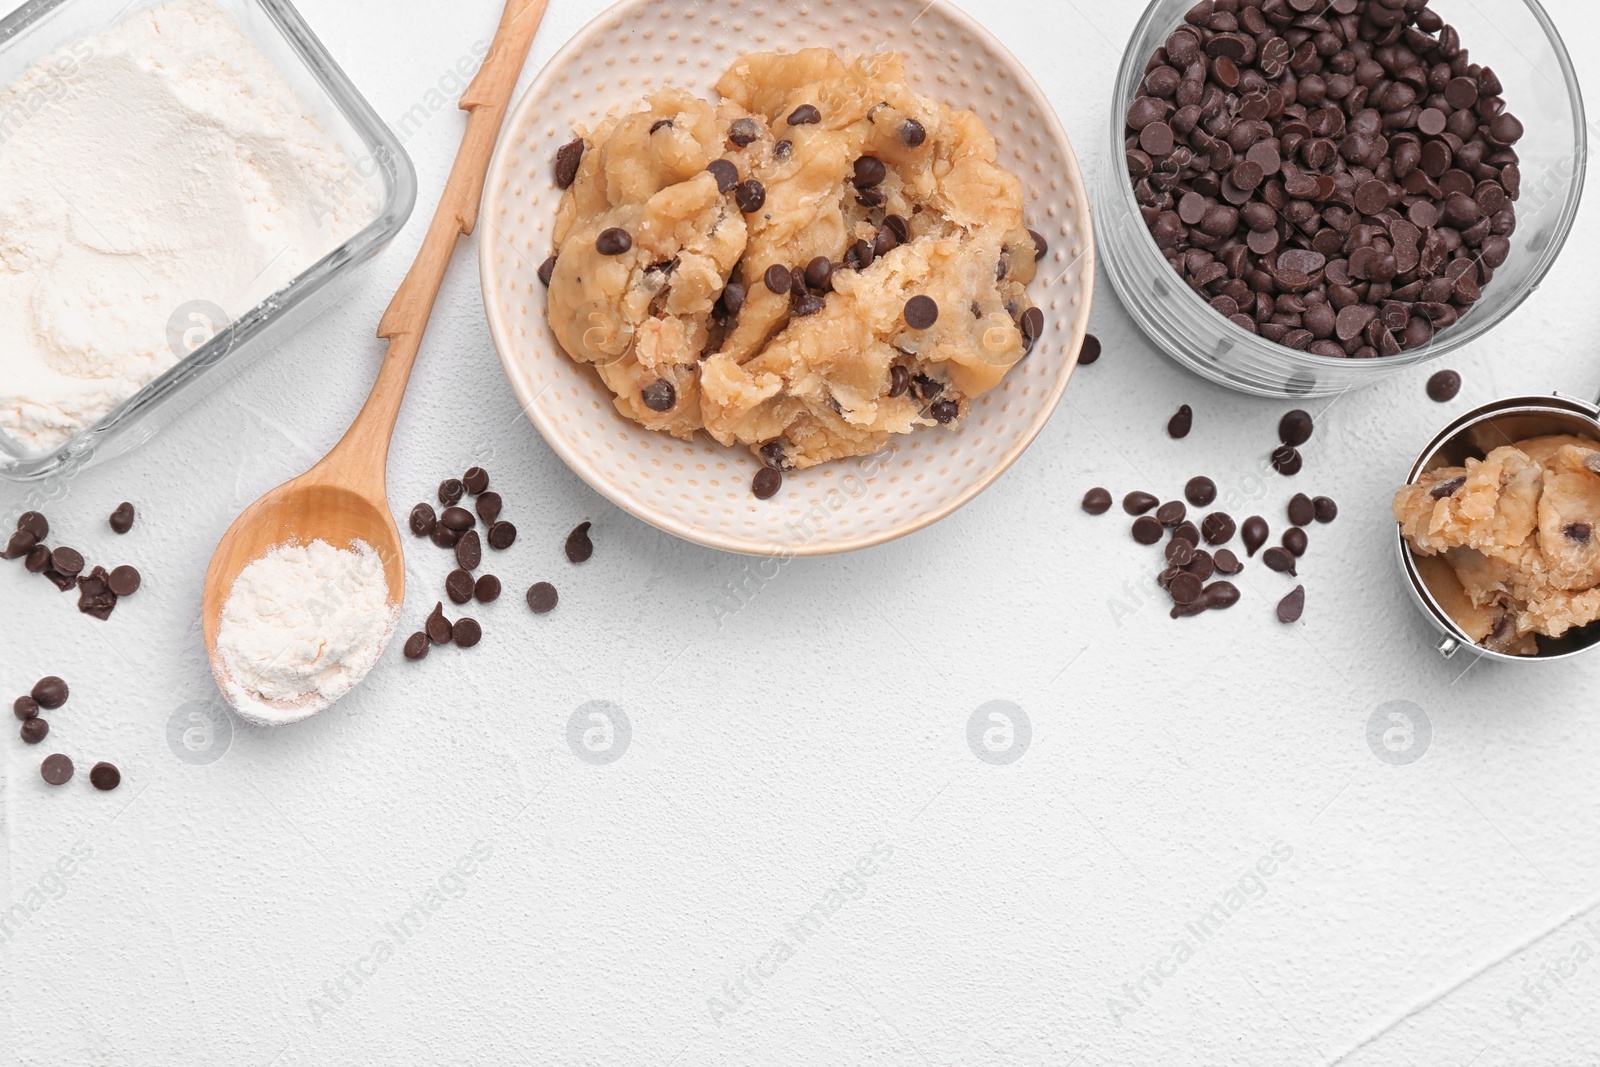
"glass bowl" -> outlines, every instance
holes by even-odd
[[[283,340],[337,300],[368,264],[397,234],[411,214],[417,195],[416,174],[401,143],[333,60],[289,0],[209,0],[228,14],[285,78],[303,103],[355,163],[355,179],[369,187],[377,203],[377,215],[364,229],[294,277],[290,283],[230,323],[223,309],[198,301],[177,310],[172,321],[187,354],[177,364],[57,449],[38,453],[0,431],[0,478],[15,481],[35,480],[82,469],[133,449],[189,409],[206,393],[257,355]],[[40,60],[68,46],[91,40],[141,11],[161,5],[160,0],[31,0],[0,21],[0,85],[11,83]],[[348,195],[335,188],[329,196]]]
[[[1109,127],[1109,170],[1096,191],[1097,236],[1110,279],[1138,325],[1176,362],[1215,382],[1248,394],[1277,398],[1325,396],[1372,384],[1402,369],[1438,359],[1486,335],[1536,291],[1568,237],[1581,200],[1587,163],[1586,115],[1579,85],[1566,46],[1537,0],[1435,0],[1429,6],[1456,28],[1473,61],[1492,67],[1503,83],[1507,110],[1522,117],[1527,132],[1517,146],[1523,178],[1510,257],[1484,288],[1484,298],[1428,345],[1390,357],[1357,360],[1326,357],[1286,348],[1241,328],[1213,309],[1165,260],[1141,215],[1125,165],[1125,118],[1151,56],[1180,24],[1194,0],[1153,0],[1136,26],[1118,75]]]

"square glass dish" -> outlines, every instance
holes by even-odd
[[[338,206],[357,196],[356,225],[370,216],[370,221],[250,309],[231,313],[205,300],[193,300],[173,310],[166,334],[176,363],[63,443],[41,448],[0,430],[0,479],[27,481],[82,468],[127,452],[147,440],[228,377],[223,368],[236,371],[329,307],[407,222],[416,201],[417,186],[414,168],[399,140],[340,69],[289,0],[203,0],[232,20],[295,94],[303,114],[314,120],[344,154],[343,181],[325,189],[329,201]],[[49,58],[64,54],[89,59],[100,36],[169,0],[28,0],[0,22],[0,94]],[[61,68],[62,102],[93,98],[93,89],[77,97],[69,62]],[[0,113],[0,146],[20,128]],[[15,97],[13,108],[33,97]]]

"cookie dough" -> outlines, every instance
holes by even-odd
[[[995,140],[974,113],[953,111],[908,89],[901,55],[889,53],[846,59],[825,48],[792,53],[743,56],[720,78],[715,105],[675,88],[656,92],[636,111],[608,119],[563,148],[556,161],[557,183],[566,187],[554,232],[556,254],[544,266],[551,328],[570,357],[594,366],[624,416],[686,440],[703,430],[723,446],[745,445],[769,465],[790,470],[880,451],[893,437],[929,425],[955,423],[1034,346],[1044,322],[1025,291],[1043,251],[1024,224],[1022,183],[997,163]]]
[[[1538,655],[1537,635],[1555,638],[1600,620],[1600,443],[1576,437],[1558,436],[1532,439],[1494,449],[1484,459],[1428,472],[1396,495],[1393,509],[1425,580],[1444,609],[1475,641],[1493,650],[1518,655]]]

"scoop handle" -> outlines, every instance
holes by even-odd
[[[380,489],[388,448],[412,370],[458,239],[476,228],[489,164],[517,81],[549,0],[508,0],[486,59],[458,105],[469,113],[467,127],[444,191],[415,261],[380,321],[377,336],[390,341],[384,362],[368,401],[334,453],[344,453],[340,468],[359,467],[358,456],[375,466]]]

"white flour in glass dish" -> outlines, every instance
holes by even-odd
[[[171,0],[41,61],[0,92],[0,430],[33,453],[57,448],[188,355],[182,332],[206,323],[181,314],[195,305],[214,305],[232,319],[251,309],[356,234],[378,215],[377,197],[355,174],[352,160],[232,17],[207,0]]]

